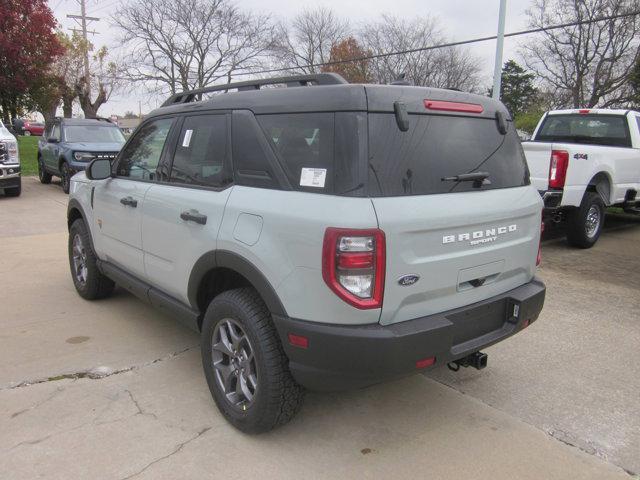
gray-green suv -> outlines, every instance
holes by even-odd
[[[112,163],[98,158],[72,180],[68,212],[70,273],[80,295],[89,299],[107,297],[116,283],[200,332],[204,373],[218,408],[233,425],[246,432],[263,432],[288,421],[300,407],[304,388],[319,390],[356,388],[419,372],[438,365],[484,367],[487,358],[480,350],[517,332],[536,320],[544,302],[545,287],[535,276],[539,252],[542,200],[529,181],[529,174],[517,134],[504,105],[485,97],[452,91],[404,86],[354,85],[331,73],[245,82],[176,94],[144,120]]]

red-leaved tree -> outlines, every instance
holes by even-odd
[[[27,93],[31,87],[48,68],[51,63],[55,58],[63,53],[63,47],[60,43],[55,33],[56,23],[55,19],[45,0],[0,0],[0,103],[4,120],[8,122],[10,116],[15,118]]]
[[[371,83],[370,60],[368,59],[351,61],[349,60],[362,58],[371,55],[370,51],[366,50],[359,45],[356,39],[350,36],[343,40],[333,44],[331,48],[329,62],[338,62],[324,67],[322,71],[338,73],[351,83]]]

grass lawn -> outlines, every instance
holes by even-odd
[[[37,167],[37,149],[38,141],[40,137],[36,136],[18,136],[18,144],[22,175],[24,176],[33,175],[37,175],[38,172]]]

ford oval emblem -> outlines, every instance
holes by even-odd
[[[420,276],[416,274],[408,274],[410,275],[405,275],[399,278],[398,280],[398,284],[402,286],[409,286],[415,284],[420,278]]]

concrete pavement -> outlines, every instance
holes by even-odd
[[[69,276],[66,249],[65,197],[57,185],[45,186],[25,177],[22,198],[0,198],[0,231],[3,259],[0,263],[3,297],[0,314],[0,474],[1,479],[62,478],[292,478],[443,478],[506,479],[631,478],[624,470],[638,472],[638,406],[639,368],[632,362],[638,343],[638,280],[629,278],[638,261],[640,225],[623,222],[621,229],[606,234],[593,252],[569,250],[562,242],[545,245],[542,274],[550,290],[543,317],[522,334],[490,349],[489,367],[481,372],[464,370],[455,376],[446,369],[355,392],[336,394],[309,394],[302,410],[290,425],[266,435],[251,437],[238,433],[220,417],[210,396],[201,370],[197,336],[121,290],[105,301],[87,303],[76,294]]]

